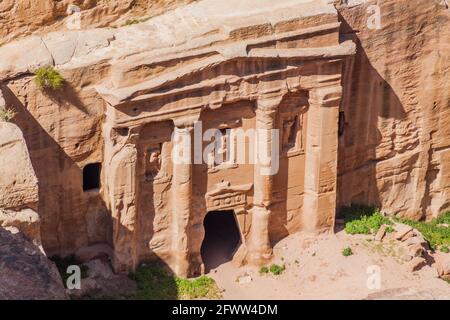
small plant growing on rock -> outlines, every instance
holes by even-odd
[[[161,265],[155,263],[153,264],[142,264],[134,273],[130,273],[129,277],[137,283],[138,291],[131,299],[144,300],[149,300],[202,299],[217,299],[221,298],[221,294],[220,290],[215,282],[211,277],[203,276],[193,279],[186,279],[178,277],[170,272],[167,268]]]
[[[394,223],[388,218],[383,216],[378,209],[371,207],[362,206],[358,205],[352,205],[351,207],[345,208],[340,213],[344,216],[345,224],[345,229],[346,233],[351,234],[372,234],[377,232],[383,224],[388,226],[387,232],[389,233],[393,231],[393,227],[389,227]]]
[[[53,68],[54,67],[48,66],[50,67],[41,67],[36,70],[36,82],[39,87],[45,89],[58,90],[62,88],[64,81],[64,79],[58,71]]]
[[[9,108],[0,108],[0,121],[7,122],[11,121],[15,116],[16,114],[16,112]]]
[[[134,25],[135,24],[139,24],[140,22],[140,20],[136,19],[132,18],[134,19],[130,19],[126,20],[126,23],[125,21],[124,26]]]
[[[435,250],[440,247],[450,247],[450,228],[445,226],[446,225],[450,224],[450,212],[442,214],[439,218],[435,218],[430,221],[415,221],[408,219],[403,219],[397,218],[396,221],[406,224],[420,231],[425,238],[429,243],[432,249]]]
[[[442,253],[449,253],[450,251],[449,247],[446,246],[442,246],[440,250]]]
[[[276,264],[272,264],[269,269],[272,274],[275,275],[280,275],[285,270],[285,266],[284,265],[282,266]]]
[[[269,272],[269,268],[266,266],[264,266],[260,268],[259,273],[262,274],[268,274]]]
[[[342,250],[342,255],[346,257],[349,256],[353,255],[353,252],[351,248],[349,247],[347,247]]]

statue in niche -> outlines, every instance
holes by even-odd
[[[297,134],[297,125],[298,119],[297,115],[292,117],[286,118],[283,122],[283,127],[282,142],[283,150],[288,150],[296,146]]]
[[[147,179],[149,179],[154,180],[158,175],[161,169],[161,145],[159,145],[148,149],[146,153],[146,175]]]
[[[226,163],[228,159],[228,147],[229,140],[228,133],[227,129],[221,129],[220,132],[221,132],[221,136],[218,142],[217,147],[217,153],[219,156],[219,161],[215,164],[219,165],[222,163]]]
[[[215,135],[214,148],[208,155],[208,164],[209,168],[213,168],[220,165],[225,164],[229,161],[230,153],[229,155],[230,149],[230,136],[229,138],[230,133],[229,129],[219,129],[220,135]]]

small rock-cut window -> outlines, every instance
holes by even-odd
[[[83,172],[83,190],[86,191],[96,190],[100,188],[101,163],[92,163],[94,164],[89,164],[84,167]]]

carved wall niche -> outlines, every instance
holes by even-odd
[[[237,168],[240,163],[237,163],[238,141],[236,133],[238,130],[243,129],[243,122],[247,119],[252,119],[255,115],[253,110],[255,105],[252,102],[244,100],[232,104],[224,105],[215,110],[206,110],[202,112],[201,119],[203,123],[203,131],[206,132],[211,129],[217,130],[217,137],[206,137],[212,139],[204,144],[205,148],[213,142],[214,148],[208,151],[208,157],[207,161],[208,169],[208,173],[212,173],[227,169]]]
[[[139,147],[141,151],[142,163],[142,171],[147,182],[160,183],[170,178],[171,170],[170,165],[171,149],[171,145],[170,141],[173,128],[169,122],[157,122],[155,123],[151,123],[143,127],[140,133],[139,140]]]
[[[304,153],[305,118],[308,107],[308,98],[306,93],[299,92],[301,93],[292,93],[287,95],[283,100],[279,109],[279,124],[278,128],[280,129],[280,147],[281,155],[293,156]]]
[[[208,159],[208,172],[210,173],[218,171],[224,169],[228,169],[232,168],[237,167],[237,160],[236,156],[237,148],[237,140],[234,131],[238,126],[239,128],[240,120],[235,122],[222,124],[218,126],[218,133],[220,133],[214,140],[214,149],[209,152]]]
[[[160,144],[155,144],[151,145],[146,149],[144,154],[145,156],[145,163],[144,161],[146,181],[149,181],[157,179],[161,169],[162,155],[161,156],[162,150],[162,143],[158,143]]]

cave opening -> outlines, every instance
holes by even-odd
[[[201,249],[201,254],[205,267],[205,272],[208,272],[227,262],[232,260],[234,254],[241,243],[241,236],[235,215],[233,211],[212,211],[207,214],[204,220],[205,236]]]
[[[93,164],[89,164],[84,167],[83,172],[83,190],[85,191],[89,191],[101,189],[100,188],[101,163],[94,163]]]

